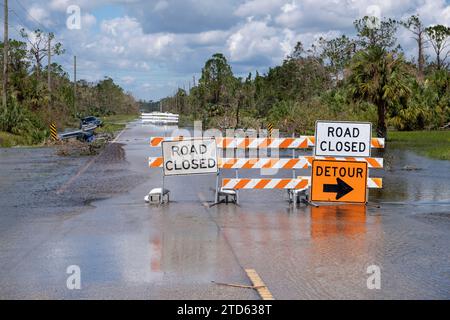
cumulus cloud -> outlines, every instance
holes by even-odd
[[[198,75],[206,59],[216,52],[223,52],[232,64],[233,70],[241,75],[256,69],[262,72],[279,63],[292,51],[297,41],[302,41],[306,48],[319,37],[332,38],[344,33],[354,35],[353,21],[377,9],[381,17],[403,18],[419,13],[425,24],[450,24],[450,4],[445,0],[238,0],[221,1],[201,0],[50,0],[46,2],[35,0],[20,0],[34,18],[26,17],[27,29],[39,27],[35,20],[54,33],[61,40],[69,55],[77,55],[81,76],[90,80],[106,75],[115,76],[127,89],[145,97],[160,97],[175,90],[171,86],[192,79],[193,72]],[[81,7],[82,30],[68,30],[65,26],[66,10],[69,5],[77,5]],[[400,27],[398,39],[409,56],[415,55],[415,44],[407,30]],[[23,14],[23,10],[13,1],[10,6],[16,11]],[[71,71],[70,57],[61,60]]]
[[[251,0],[239,5],[237,9],[234,12],[234,14],[241,17],[245,17],[257,15],[264,15],[271,14],[279,9],[284,5],[285,1],[283,0]]]
[[[137,17],[142,24],[143,30],[148,33],[159,32],[190,33],[201,32],[211,30],[226,30],[233,26],[238,20],[233,14],[235,7],[239,2],[238,0],[219,1],[203,0],[172,0],[168,1],[162,0],[157,1],[140,1],[139,5],[129,6],[127,10],[129,14]]]
[[[32,22],[36,21],[46,26],[51,26],[52,24],[49,13],[43,8],[35,4],[30,7],[28,11],[30,15],[27,15],[27,19]]]
[[[227,49],[231,61],[239,63],[247,62],[247,63],[260,66],[263,65],[272,65],[275,61],[279,61],[283,56],[283,52],[282,43],[287,39],[283,31],[268,25],[268,20],[256,21],[251,19],[241,26],[235,29],[233,33],[227,38]]]
[[[87,13],[86,14],[82,14],[81,19],[81,24],[82,28],[90,28],[94,26],[96,24],[97,20],[95,16],[91,14]]]
[[[135,80],[135,78],[131,76],[125,76],[121,78],[121,81],[126,84],[132,84]]]

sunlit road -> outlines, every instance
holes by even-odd
[[[442,161],[432,161],[406,153],[388,152],[385,159],[392,164],[384,175],[384,190],[369,193],[373,202],[380,203],[382,208],[347,205],[291,208],[284,191],[250,190],[240,192],[240,206],[225,204],[209,207],[214,197],[215,176],[199,176],[168,177],[165,181],[172,201],[162,206],[145,204],[144,197],[150,189],[161,186],[162,170],[148,168],[147,157],[159,155],[161,150],[149,147],[149,136],[170,135],[170,129],[137,123],[129,125],[107,152],[114,152],[112,159],[104,154],[94,159],[61,158],[49,150],[1,150],[0,166],[0,298],[63,299],[261,299],[255,290],[222,285],[217,283],[252,285],[244,270],[253,269],[260,275],[275,299],[327,299],[450,298],[450,182],[450,163]],[[66,268],[75,264],[81,269],[81,289],[68,290]],[[367,268],[370,264],[381,268],[381,289],[367,289]],[[259,176],[259,170],[241,171],[241,177]],[[423,169],[416,171],[399,170],[405,165],[415,164]],[[288,171],[279,174],[289,178],[293,173]],[[224,176],[234,176],[235,172],[229,171]]]

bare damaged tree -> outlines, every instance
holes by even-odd
[[[424,50],[427,46],[425,45],[430,41],[426,37],[427,31],[426,33],[426,28],[422,23],[418,15],[413,15],[405,21],[402,21],[399,23],[415,35],[413,38],[417,43],[418,47],[418,75],[419,79],[423,79],[424,73],[424,67],[425,63]]]
[[[437,25],[426,28],[426,32],[430,42],[436,54],[436,64],[438,70],[442,69],[446,67],[446,60],[450,54],[450,50],[446,48],[450,47],[450,27],[442,25]]]
[[[54,43],[53,45],[48,45],[54,38],[54,34],[49,32],[48,37],[42,30],[36,29],[31,36],[22,27],[21,32],[21,36],[29,42],[30,48],[30,54],[31,58],[35,61],[35,70],[37,78],[40,79],[42,64],[43,59],[48,56],[50,47],[50,55],[60,55],[66,51],[62,48],[62,44],[59,42]]]

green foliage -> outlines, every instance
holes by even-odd
[[[395,47],[397,39],[396,34],[398,26],[397,21],[390,19],[385,19],[381,20],[374,16],[365,16],[364,18],[356,20],[354,23],[355,28],[357,32],[357,42],[360,47],[364,50],[372,48],[377,47],[383,50],[391,49]]]
[[[41,142],[47,134],[47,131],[41,120],[28,110],[20,107],[16,99],[14,98],[9,99],[7,108],[2,107],[2,111],[0,114],[0,131],[8,132],[24,138],[23,141],[28,144],[33,144]]]
[[[91,115],[99,116],[119,114],[137,114],[138,106],[133,97],[127,93],[110,78],[106,78],[96,83],[89,83],[83,80],[77,82],[77,100],[75,105],[74,96],[74,84],[70,80],[67,72],[58,64],[53,62],[51,66],[42,66],[48,53],[48,41],[54,39],[54,34],[46,34],[40,30],[36,30],[29,36],[23,29],[22,34],[28,43],[16,40],[10,40],[9,44],[8,75],[8,100],[7,107],[1,105],[0,114],[0,130],[12,143],[5,143],[5,145],[13,145],[17,142],[24,144],[35,144],[43,141],[48,135],[48,125],[55,122],[58,128],[73,127],[79,127],[79,117]],[[51,55],[65,54],[61,43],[51,41]],[[0,68],[3,69],[4,44],[0,42]],[[48,87],[47,76],[51,72],[51,88]]]
[[[439,70],[446,66],[446,60],[449,54],[449,52],[447,48],[449,44],[450,34],[450,27],[442,25],[436,25],[434,26],[430,26],[425,29],[430,43],[436,54],[436,65],[438,70]],[[447,52],[444,51],[447,50]]]
[[[391,148],[403,148],[409,150],[413,150],[423,155],[442,160],[450,160],[450,130],[446,131],[424,131],[402,132],[393,131],[392,133],[391,131],[387,146]]]
[[[321,38],[308,49],[299,41],[293,50],[280,65],[272,67],[264,74],[249,74],[244,79],[235,76],[223,54],[217,53],[206,61],[199,83],[188,92],[179,89],[175,95],[162,100],[165,110],[181,113],[182,121],[203,120],[204,125],[223,129],[233,127],[258,128],[270,122],[286,133],[312,133],[316,119],[369,121],[377,125],[377,135],[386,137],[388,127],[403,130],[438,129],[450,123],[450,79],[449,66],[445,62],[448,55],[448,27],[440,26],[426,27],[417,15],[400,22],[387,18],[379,19],[367,16],[354,22],[357,37],[349,38],[345,34],[333,39]],[[399,26],[407,28],[416,40],[418,51],[417,66],[415,62],[406,62],[397,41],[397,30]],[[427,63],[423,53],[427,37],[437,56],[437,63]]]
[[[396,109],[392,111],[390,122],[397,130],[412,130],[437,129],[447,124],[450,120],[450,72],[443,70],[437,70],[431,74],[426,78],[424,83],[414,81],[410,86],[413,94],[406,105],[399,105]]]
[[[373,46],[366,50],[359,51],[352,60],[351,67],[351,73],[349,80],[350,90],[354,98],[366,101],[372,103],[377,106],[378,111],[377,134],[381,137],[386,137],[387,129],[385,118],[388,113],[397,106],[404,103],[411,93],[411,89],[409,86],[411,75],[406,65],[402,55],[397,55],[393,52],[387,52],[379,46]]]
[[[356,43],[348,38],[347,36],[343,35],[342,36],[329,40],[322,38],[319,39],[319,42],[322,48],[321,56],[324,60],[330,73],[334,75],[336,81],[338,81],[342,73],[347,66],[356,50]]]

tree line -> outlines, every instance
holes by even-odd
[[[371,121],[375,124],[378,136],[386,137],[388,127],[403,130],[439,129],[450,122],[450,82],[449,59],[450,28],[443,25],[425,26],[418,15],[414,15],[405,20],[381,19],[366,16],[354,22],[356,37],[344,35],[333,39],[320,38],[307,49],[299,41],[291,54],[285,58],[281,65],[270,68],[266,74],[250,73],[244,78],[235,76],[225,56],[219,52],[215,54],[204,64],[198,84],[188,91],[179,88],[176,94],[161,100],[166,110],[182,114],[185,119],[202,120],[205,126],[222,128],[237,127],[261,128],[271,123],[285,132],[303,134],[312,132],[317,119],[331,119]],[[415,40],[418,55],[411,61],[407,60],[397,38],[399,28],[405,28]],[[427,48],[431,48],[433,55],[429,56],[425,54]]]
[[[50,66],[45,64],[49,53],[53,57],[65,54],[65,50],[60,42],[55,41],[54,33],[47,34],[38,29],[31,34],[26,33],[22,28],[21,33],[22,40],[9,39],[8,62],[8,76],[7,105],[1,104],[0,113],[0,131],[11,133],[25,138],[28,144],[38,143],[44,140],[49,135],[48,126],[52,121],[60,128],[78,126],[79,118],[89,115],[102,116],[117,114],[138,113],[138,104],[130,94],[126,92],[109,77],[96,82],[88,82],[84,80],[78,80],[75,87],[68,74],[60,64],[53,62]],[[0,41],[0,67],[3,71],[4,43]],[[51,82],[48,82],[48,75],[49,71]],[[4,75],[0,75],[2,82]]]

